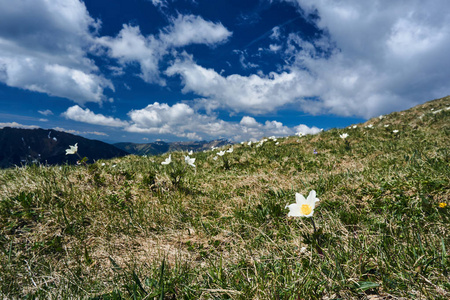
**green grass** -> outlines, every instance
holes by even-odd
[[[132,156],[95,163],[87,166],[31,166],[0,171],[0,298],[168,299],[446,299],[450,298],[450,199],[450,143],[450,98],[446,97],[400,113],[370,120],[354,129],[333,129],[314,136],[280,138],[278,146],[270,139],[261,146],[235,145],[233,152],[214,160],[215,152],[194,153],[196,169],[185,165],[183,153],[172,153],[172,164],[164,166],[160,163],[168,156],[144,157]],[[313,188],[321,200],[314,213],[315,233],[310,219],[288,218],[285,206],[294,202],[296,191],[306,196]],[[345,132],[350,135],[344,140],[338,136]],[[449,204],[442,208],[439,203]]]

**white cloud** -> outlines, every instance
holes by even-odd
[[[87,102],[100,102],[104,100],[103,89],[108,88],[113,89],[112,83],[97,73],[98,69],[92,60],[87,57],[87,50],[92,44],[94,36],[100,25],[90,17],[83,2],[76,0],[57,0],[53,1],[39,0],[34,1],[18,0],[12,5],[8,0],[0,0],[0,81],[10,86],[49,94],[53,96],[64,97],[81,104]]]
[[[258,68],[260,66],[258,65],[247,61],[246,57],[247,53],[244,51],[238,50],[234,50],[233,52],[239,55],[239,61],[241,65],[244,69],[254,68]]]
[[[191,57],[186,56],[182,59],[179,59],[170,67],[165,71],[168,76],[180,75],[184,85],[183,92],[193,92],[204,97],[208,97],[209,101],[214,103],[213,107],[223,107],[236,112],[247,112],[253,114],[260,114],[269,112],[284,105],[295,102],[302,97],[315,96],[314,91],[309,84],[314,80],[305,72],[290,71],[278,74],[273,72],[266,76],[252,75],[247,77],[236,74],[225,77],[219,74],[214,69],[207,69],[200,66],[193,62]]]
[[[139,26],[123,25],[123,28],[116,37],[102,37],[97,39],[98,45],[108,48],[107,54],[111,57],[117,59],[120,64],[125,65],[137,62],[140,66],[141,70],[140,78],[149,83],[156,83],[160,85],[165,85],[165,80],[160,77],[159,70],[159,64],[163,57],[168,54],[171,49],[192,44],[204,44],[210,46],[226,41],[232,34],[220,23],[215,23],[193,15],[180,15],[176,18],[170,20],[171,24],[161,30],[158,35],[152,35],[144,36],[141,32]]]
[[[122,121],[116,118],[111,117],[107,117],[101,114],[96,114],[88,109],[82,109],[80,106],[76,105],[67,109],[67,111],[62,114],[65,118],[76,121],[81,122],[98,125],[113,127],[121,127],[129,125],[126,121]]]
[[[160,60],[167,52],[167,48],[157,39],[151,35],[145,37],[142,35],[138,26],[133,26],[124,24],[122,29],[116,37],[102,37],[97,39],[98,44],[108,49],[108,55],[113,58],[117,59],[120,64],[125,65],[137,62],[139,63],[141,70],[140,78],[149,83],[157,83],[161,85],[165,85],[165,81],[160,78],[158,65]]]
[[[281,36],[280,27],[278,26],[276,26],[272,28],[272,32],[270,36],[271,39],[275,40],[279,40]]]
[[[297,129],[288,127],[277,121],[267,121],[263,124],[258,122],[252,117],[248,116],[244,116],[239,123],[233,122],[226,122],[215,117],[198,113],[186,104],[182,103],[175,104],[172,106],[156,102],[140,110],[133,110],[128,113],[132,124],[124,129],[130,132],[134,132],[154,134],[167,134],[196,140],[203,139],[227,138],[235,141],[252,140],[260,139],[264,136],[283,136],[294,135]],[[311,128],[301,125],[305,129],[306,133],[316,133],[321,131],[315,128]]]
[[[45,116],[53,115],[53,112],[51,110],[47,109],[45,110],[38,110],[39,113]]]
[[[280,45],[274,44],[270,44],[269,46],[269,50],[272,52],[279,52],[277,51],[281,50],[282,46]]]
[[[293,135],[301,129],[306,134],[313,134],[320,131],[317,127],[310,128],[304,125],[300,125],[292,128],[288,127],[277,121],[267,121],[264,123],[259,123],[252,117],[248,116],[244,116],[240,122],[227,122],[212,115],[201,114],[185,103],[178,103],[171,106],[167,104],[155,102],[142,109],[132,110],[128,113],[130,120],[126,121],[94,113],[88,109],[83,109],[77,105],[70,107],[67,111],[62,114],[65,118],[80,122],[104,126],[121,128],[125,131],[129,132],[150,134],[159,137],[163,135],[179,137],[195,140],[225,138],[236,141],[252,140],[256,140],[266,136],[286,136]],[[59,128],[54,129],[79,134],[81,132],[70,131]],[[82,132],[85,134],[105,134],[92,132]]]
[[[85,131],[83,132],[71,129],[67,129],[60,127],[56,127],[52,129],[54,130],[69,133],[77,135],[87,134],[90,135],[103,136],[107,136],[109,135],[103,132],[93,131]]]
[[[447,0],[407,1],[396,1],[380,0],[368,2],[353,0],[342,1],[320,0],[288,0],[297,3],[307,14],[318,14],[320,18],[315,18],[318,27],[329,33],[329,39],[322,39],[311,43],[303,41],[300,37],[291,35],[287,43],[295,43],[303,49],[290,52],[295,62],[289,68],[296,69],[306,68],[314,78],[313,85],[321,101],[303,101],[302,107],[317,112],[329,112],[341,115],[357,115],[367,117],[402,109],[415,105],[425,100],[441,97],[450,93],[448,82],[450,75],[450,61],[448,54],[450,50],[450,12],[442,8],[448,5]],[[331,56],[323,55],[322,49],[328,50],[335,45],[338,51],[331,52]]]
[[[33,125],[25,125],[15,122],[8,122],[4,123],[0,123],[0,128],[9,127],[16,128],[31,129],[35,129],[39,128],[39,126]]]
[[[294,127],[294,129],[296,132],[296,133],[300,132],[304,134],[305,135],[312,134],[316,134],[322,131],[322,130],[315,126],[311,127],[309,127],[303,124],[297,125],[299,126]]]
[[[167,0],[148,0],[151,1],[154,6],[161,7],[167,6]]]
[[[223,43],[233,34],[225,28],[222,24],[204,20],[202,17],[191,15],[181,15],[181,14],[176,17],[171,19],[171,25],[162,30],[159,38],[167,45],[170,47],[176,47],[185,46],[191,44],[203,44],[213,46],[219,43]]]

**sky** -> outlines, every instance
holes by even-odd
[[[312,134],[332,128],[342,128],[380,115],[402,110],[450,94],[450,5],[447,0],[340,0],[84,0],[0,0],[0,126],[54,129],[108,142],[135,142],[209,140],[221,138],[236,142],[259,139],[263,137],[293,135],[299,132]]]

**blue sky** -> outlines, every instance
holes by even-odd
[[[156,141],[207,140],[224,138],[234,141],[255,140],[265,136],[287,136],[298,132],[316,133],[321,129],[349,126],[375,116],[409,108],[421,103],[450,94],[450,7],[447,0],[376,0],[370,1],[348,0],[88,0],[14,0],[0,0],[0,126],[57,129],[108,142],[127,141],[141,143]]]

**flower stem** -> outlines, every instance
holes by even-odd
[[[317,231],[313,217],[310,218],[313,225],[314,230],[314,234],[313,234],[315,241],[315,247],[319,255],[323,255],[323,251],[319,245],[319,236],[318,238],[319,233]]]
[[[317,232],[315,224],[313,217],[310,218],[314,229],[314,233],[316,233]]]

